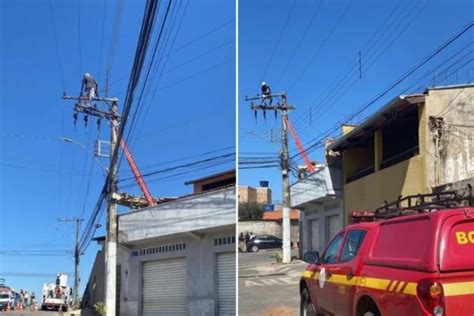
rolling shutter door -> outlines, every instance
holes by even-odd
[[[232,315],[236,315],[236,306],[235,302],[236,298],[236,257],[235,253],[225,253],[217,255],[217,280],[218,302],[218,315],[223,316]]]
[[[186,258],[171,259],[145,262],[144,261],[142,272],[142,315],[187,315],[187,297],[186,274]]]
[[[341,224],[340,217],[339,215],[333,215],[335,216],[330,216],[328,217],[329,229],[329,238],[328,242],[338,233],[341,228]]]
[[[319,235],[320,237],[319,225],[319,221],[318,219],[314,219],[310,221],[311,225],[311,250],[315,251],[319,251],[320,249],[320,240]]]

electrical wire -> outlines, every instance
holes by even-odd
[[[282,73],[279,78],[276,82],[276,86],[278,87],[280,82],[287,72],[289,66],[293,60],[297,52],[298,52],[306,37],[306,36],[311,28],[312,24],[315,22],[317,17],[324,2],[324,0],[320,0],[318,5],[317,5],[315,10],[310,19],[309,22],[306,27],[296,45],[295,45],[290,57],[283,68]]]
[[[379,94],[373,98],[368,102],[359,107],[356,111],[351,114],[346,118],[346,122],[350,121],[361,114],[389,92],[396,87],[405,80],[416,71],[431,60],[464,34],[467,33],[474,24],[474,22],[470,22],[459,31],[455,34],[439,47],[431,53],[426,56],[418,63],[411,68],[399,78],[393,82]],[[339,124],[329,129],[324,133],[322,138],[314,139],[310,142],[314,143],[307,148],[313,149],[317,147],[317,146],[321,146],[325,139],[338,129],[339,129]],[[305,143],[305,147],[307,147]]]
[[[107,0],[104,0],[104,7],[102,15],[102,27],[100,45],[99,64],[98,74],[98,78],[99,84],[101,81],[102,69],[103,49],[104,44],[105,28],[105,24],[107,13]]]
[[[52,0],[49,0],[49,4],[51,19],[53,28],[53,32],[56,52],[58,64],[62,86],[64,91],[66,91],[64,78],[63,75],[63,71],[59,50],[58,40],[57,36],[55,23],[54,18],[52,3]]]
[[[273,49],[269,59],[264,69],[264,70],[261,81],[264,81],[277,49],[283,37],[283,35],[286,29],[290,19],[292,13],[294,9],[296,4],[296,0],[293,0],[290,10],[289,10],[282,28],[280,31],[278,39]]]

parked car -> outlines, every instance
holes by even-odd
[[[397,315],[440,315],[470,316],[474,315],[474,207],[462,207],[402,216],[373,222],[363,222],[347,226],[336,235],[321,254],[316,251],[309,252],[304,255],[304,260],[309,263],[300,281],[300,315],[349,315],[364,316]]]
[[[253,238],[248,242],[247,249],[249,251],[256,252],[260,250],[261,249],[268,249],[281,248],[282,246],[282,239],[279,238],[271,235],[258,235]]]

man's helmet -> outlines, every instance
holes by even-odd
[[[262,82],[261,84],[262,86],[266,85],[266,82]]]
[[[91,75],[89,73],[85,73],[84,76],[85,77],[89,77]]]

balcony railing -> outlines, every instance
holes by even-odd
[[[382,169],[389,167],[398,163],[402,161],[406,160],[419,154],[419,148],[420,147],[416,146],[389,158],[381,162],[380,167]]]
[[[356,180],[366,176],[370,174],[374,173],[375,170],[373,165],[358,170],[352,175],[348,177],[347,176],[346,183],[349,183]]]

